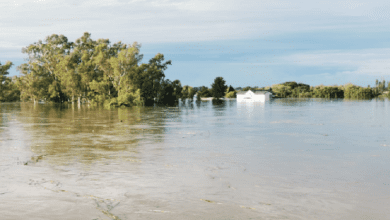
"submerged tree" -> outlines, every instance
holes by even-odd
[[[6,76],[9,75],[9,70],[13,65],[13,63],[9,61],[7,61],[5,65],[2,65],[0,61],[0,92],[3,91],[4,91],[4,85],[3,85],[6,81],[8,77]]]
[[[191,90],[192,90],[194,89],[190,86],[186,85],[182,87],[182,99],[184,100],[188,98],[190,98],[189,95]]]
[[[224,77],[216,77],[212,85],[211,84],[212,90],[212,94],[214,98],[218,100],[223,97],[224,97],[225,93],[227,89],[227,86],[225,85],[226,81],[222,78]]]
[[[171,105],[171,106],[175,104],[177,100],[176,96],[175,95],[174,86],[173,84],[169,79],[162,81],[161,85],[161,89],[159,93],[158,99],[158,103],[160,104]]]
[[[20,65],[17,69],[24,75],[17,81],[21,92],[21,97],[26,100],[33,100],[46,99],[54,102],[75,101],[76,96],[80,104],[81,98],[90,103],[104,103],[108,105],[135,105],[152,104],[161,90],[161,84],[165,77],[164,72],[171,61],[164,62],[164,57],[161,53],[149,60],[149,63],[140,64],[143,56],[140,52],[141,45],[136,42],[131,45],[127,45],[119,42],[112,45],[108,39],[93,40],[90,33],[86,32],[74,42],[69,42],[65,36],[52,35],[47,37],[44,41],[39,41],[26,47],[21,51],[28,55],[27,63]],[[180,83],[175,82],[175,95],[181,98],[181,87]]]
[[[17,77],[11,78],[6,76],[9,75],[9,69],[13,66],[13,62],[7,61],[6,64],[2,65],[0,61],[0,102],[16,101],[19,100],[20,95],[20,91],[18,90],[16,82],[17,82]]]
[[[198,88],[198,96],[201,97],[212,97],[212,93],[210,89],[209,88],[205,86],[200,86],[202,87]]]

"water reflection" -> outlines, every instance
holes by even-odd
[[[327,100],[318,98],[319,99],[313,98],[281,98],[277,99],[272,99],[271,101],[273,105],[288,106],[295,106],[299,107],[303,106],[312,105],[314,101],[315,102],[327,102]]]
[[[31,150],[37,155],[44,155],[44,158],[52,158],[51,162],[64,164],[76,160],[85,163],[93,163],[93,161],[104,158],[107,159],[112,158],[112,154],[108,154],[104,152],[121,152],[122,155],[135,160],[137,157],[139,143],[154,143],[163,141],[168,124],[178,119],[178,112],[173,108],[134,107],[130,108],[120,108],[108,110],[101,108],[89,108],[83,105],[76,112],[72,105],[32,105],[28,103],[20,103],[21,110],[16,119],[20,122],[31,137]]]
[[[255,116],[256,117],[262,115],[260,116],[264,116],[265,111],[266,103],[262,102],[256,102],[251,101],[247,102],[237,102],[237,108],[238,114],[250,118]],[[268,105],[267,106],[268,108]]]

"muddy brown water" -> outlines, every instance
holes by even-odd
[[[266,103],[237,103],[234,99],[215,106],[211,101],[181,104],[176,107],[139,107],[112,109],[92,108],[87,106],[21,103],[0,103],[0,219],[332,219],[390,219],[390,105],[388,100],[353,101],[316,99],[276,99]]]

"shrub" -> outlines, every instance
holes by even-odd
[[[238,93],[235,91],[230,91],[232,92],[229,92],[226,94],[226,98],[235,98],[238,96],[236,94]]]

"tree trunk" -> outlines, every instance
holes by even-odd
[[[82,105],[81,104],[81,98],[82,97],[78,96],[78,106]]]

